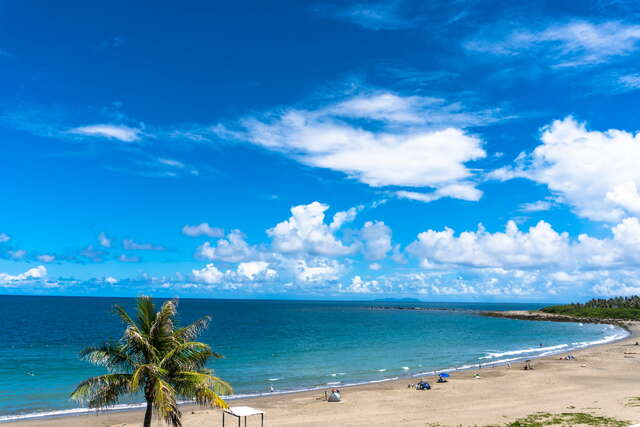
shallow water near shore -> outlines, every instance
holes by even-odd
[[[205,314],[214,315],[213,323],[200,338],[226,357],[209,364],[219,376],[232,383],[236,394],[241,395],[289,391],[376,381],[405,376],[414,376],[438,370],[496,364],[516,359],[537,357],[622,338],[627,332],[609,325],[539,322],[483,317],[473,313],[478,310],[528,310],[540,308],[541,304],[411,303],[214,300],[180,300],[179,311],[182,323],[190,322]],[[119,304],[132,311],[134,300],[121,298],[37,297],[0,296],[0,320],[3,342],[0,352],[0,421],[22,418],[35,413],[57,414],[78,413],[80,405],[67,398],[77,383],[87,377],[105,372],[78,359],[78,353],[83,347],[119,337],[123,327],[109,311],[113,304]],[[380,306],[417,306],[436,310],[379,310]],[[122,403],[129,406],[138,403],[134,400]]]

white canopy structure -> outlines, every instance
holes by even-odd
[[[222,426],[225,427],[225,415],[228,414],[237,417],[238,421],[238,427],[240,427],[242,418],[244,418],[244,423],[245,427],[247,426],[247,417],[254,415],[260,415],[261,419],[261,427],[265,426],[264,425],[264,412],[251,407],[245,406],[238,406],[234,407],[231,407],[227,409],[223,410],[222,422]]]

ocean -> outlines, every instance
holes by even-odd
[[[430,303],[182,299],[179,303],[179,322],[186,324],[206,314],[214,316],[210,327],[200,339],[226,358],[212,361],[209,367],[233,385],[235,396],[289,392],[331,386],[340,386],[424,375],[437,370],[454,370],[547,355],[619,339],[627,335],[624,330],[608,325],[523,321],[478,316],[477,310],[527,310],[541,308],[541,304]],[[51,416],[87,412],[68,396],[81,379],[106,372],[79,359],[78,354],[83,347],[120,337],[123,327],[110,310],[114,304],[120,304],[132,312],[136,300],[130,298],[0,296],[0,422],[46,415]],[[431,310],[381,310],[380,306],[420,306]],[[139,401],[125,400],[120,408],[135,407]]]

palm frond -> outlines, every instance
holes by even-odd
[[[233,392],[231,385],[219,378],[214,376],[207,372],[183,371],[178,373],[174,379],[176,390],[179,394],[190,399],[194,399],[199,405],[211,405],[225,408],[229,406],[219,395],[227,395]]]
[[[133,319],[131,318],[124,308],[119,305],[115,304],[112,309],[113,313],[119,317],[125,325],[130,326],[137,326]]]
[[[149,333],[150,337],[154,340],[164,340],[173,338],[173,333],[174,327],[173,320],[177,311],[177,303],[175,300],[165,301],[160,310],[157,314],[150,328]]]
[[[90,378],[81,382],[71,394],[71,398],[78,401],[87,401],[90,408],[101,408],[113,405],[117,403],[122,395],[125,395],[129,390],[129,386],[131,378],[131,374],[109,374]]]
[[[96,365],[105,367],[110,370],[121,369],[128,371],[132,370],[135,364],[135,363],[123,350],[123,346],[117,343],[108,342],[98,346],[91,346],[84,349],[80,352],[80,357]]]
[[[174,366],[183,371],[190,370],[196,370],[201,369],[209,358],[214,355],[209,345],[199,342],[187,342],[177,345],[170,351],[169,351],[159,363],[160,367]]]
[[[196,339],[203,331],[207,329],[211,320],[211,316],[206,315],[187,326],[177,329],[174,333],[174,337],[177,339],[187,341],[192,341]]]
[[[154,401],[153,403],[154,407],[158,413],[166,422],[171,424],[176,427],[180,427],[182,425],[180,420],[181,414],[177,405],[175,389],[168,383],[160,379],[156,379],[154,385],[153,391],[154,395]]]
[[[143,334],[148,334],[154,321],[156,316],[155,307],[152,301],[151,297],[145,296],[140,296],[137,300],[136,308],[137,316],[137,323],[140,330]]]
[[[157,349],[149,341],[147,337],[140,333],[139,329],[132,327],[127,327],[123,336],[127,350],[128,351],[138,353],[144,356],[145,362],[150,362],[158,359],[157,355],[158,353]]]

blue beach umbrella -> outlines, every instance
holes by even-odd
[[[442,377],[447,378],[451,376],[447,373],[440,373],[439,376]]]

